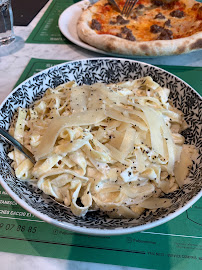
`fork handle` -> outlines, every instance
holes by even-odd
[[[28,158],[30,159],[33,164],[36,163],[35,159],[33,154],[18,141],[13,137],[6,131],[2,128],[0,126],[0,136],[9,143],[15,147],[20,151]]]

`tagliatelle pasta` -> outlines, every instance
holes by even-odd
[[[89,211],[98,209],[106,212],[110,217],[131,218],[138,218],[145,209],[153,209],[171,206],[171,201],[165,195],[181,187],[184,183],[196,151],[194,147],[184,144],[184,138],[180,133],[186,126],[181,112],[172,106],[168,99],[169,90],[160,86],[149,77],[145,77],[136,80],[107,85],[102,83],[79,86],[74,82],[69,82],[52,89],[48,89],[43,97],[34,103],[33,107],[28,109],[20,108],[10,128],[10,133],[30,150],[35,156],[37,162],[34,164],[16,149],[9,153],[17,177],[23,180],[34,181],[43,192],[54,197],[58,201],[71,208],[74,215],[83,216]]]

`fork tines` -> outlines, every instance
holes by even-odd
[[[125,3],[122,11],[121,14],[126,16],[127,17],[129,16],[133,8],[138,0],[126,0],[126,1]]]

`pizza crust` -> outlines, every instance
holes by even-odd
[[[172,55],[176,55],[190,52],[195,50],[202,49],[202,32],[198,32],[188,37],[170,40],[165,40],[139,41],[132,41],[117,37],[112,35],[104,34],[97,34],[90,26],[92,18],[91,6],[82,12],[77,24],[77,30],[79,38],[83,41],[87,43],[92,46],[105,51],[117,54],[121,54],[131,56],[135,55],[146,56],[155,56]]]

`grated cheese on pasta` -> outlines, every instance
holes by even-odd
[[[102,83],[79,86],[73,81],[61,85],[54,89],[48,89],[43,98],[35,102],[32,108],[27,109],[19,108],[17,117],[12,126],[10,132],[35,155],[37,161],[35,165],[15,148],[9,155],[13,160],[13,165],[17,177],[23,180],[34,181],[41,190],[72,209],[71,210],[75,216],[84,216],[89,211],[99,209],[106,212],[110,216],[116,218],[138,218],[145,209],[154,209],[162,207],[169,207],[171,203],[170,199],[165,199],[162,195],[172,192],[182,186],[188,173],[187,167],[191,166],[193,156],[196,152],[194,148],[184,144],[184,138],[180,133],[185,125],[182,113],[172,106],[168,99],[169,90],[160,86],[149,77],[144,77],[136,80],[107,85]]]

